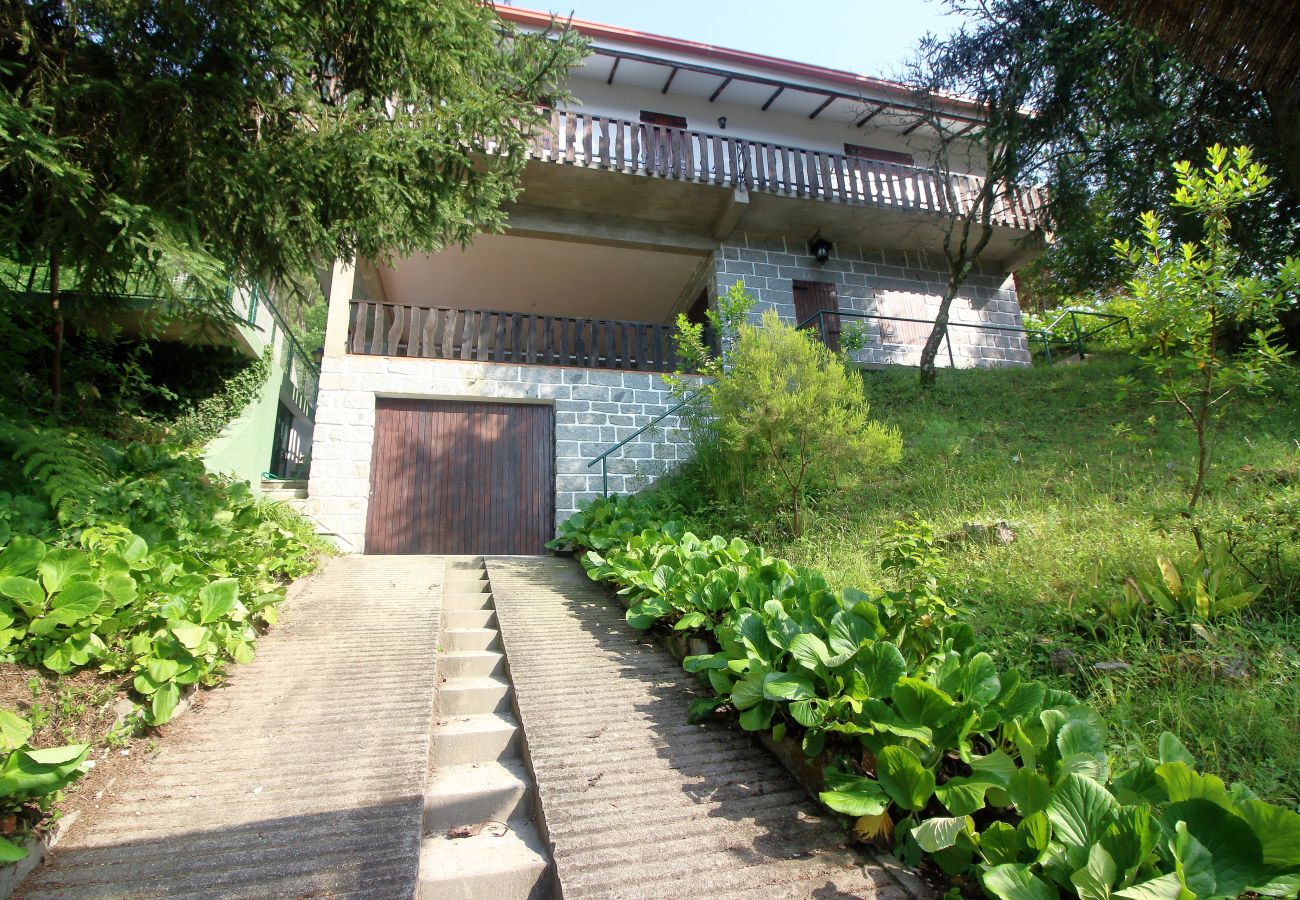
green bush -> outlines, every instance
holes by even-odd
[[[1300,814],[1258,800],[1247,787],[1196,771],[1195,761],[1172,734],[1162,736],[1158,755],[1117,770],[1108,752],[1107,726],[1093,709],[1070,695],[1001,668],[977,645],[971,628],[930,600],[926,613],[936,619],[926,642],[907,640],[915,621],[916,602],[881,603],[858,590],[832,591],[821,574],[768,556],[745,541],[694,537],[652,499],[597,501],[556,542],[587,550],[582,561],[593,579],[611,582],[629,601],[628,622],[639,629],[661,624],[706,639],[714,652],[686,657],[684,667],[704,678],[715,696],[692,704],[693,717],[724,708],[737,712],[743,729],[799,737],[805,753],[823,765],[823,803],[856,818],[858,834],[889,839],[902,860],[914,865],[924,857],[950,876],[977,875],[987,894],[1007,900],[1067,896],[1134,899],[1235,897],[1247,891],[1286,897],[1300,887]],[[936,593],[938,582],[912,571],[900,589]],[[925,558],[925,540],[905,539],[902,557]]]
[[[768,311],[760,326],[740,324],[734,348],[713,380],[699,388],[705,394],[706,428],[694,430],[696,443],[716,444],[719,452],[712,455],[726,460],[730,498],[744,505],[788,510],[791,530],[796,536],[802,531],[801,512],[809,495],[843,491],[901,458],[901,440],[898,431],[871,420],[860,373],[808,333],[781,322],[774,311]]]
[[[56,429],[31,429],[0,422],[0,448],[6,448],[13,461],[0,460],[0,651],[14,661],[60,673],[92,665],[104,672],[130,675],[135,691],[148,702],[144,721],[157,726],[171,719],[184,687],[218,683],[228,662],[250,662],[259,628],[275,623],[285,581],[312,570],[322,546],[306,524],[253,495],[247,486],[212,479],[192,452],[140,444],[121,447]]]

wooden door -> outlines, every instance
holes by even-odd
[[[552,408],[545,405],[379,398],[376,407],[365,552],[371,554],[541,554],[554,532],[554,420]]]
[[[836,286],[831,283],[804,281],[796,281],[792,283],[797,324],[802,324],[821,311],[825,310],[833,312],[838,309],[838,303]],[[815,320],[808,326],[820,335],[824,335],[825,342],[830,349],[839,351],[840,317],[837,315],[824,315],[821,319],[821,325]]]

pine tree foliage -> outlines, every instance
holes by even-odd
[[[56,428],[24,427],[0,417],[0,444],[20,469],[23,477],[47,499],[60,524],[66,525],[84,521],[109,475],[101,444],[74,431]]]

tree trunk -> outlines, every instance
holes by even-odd
[[[950,283],[942,300],[931,331],[923,348],[920,360],[920,382],[923,387],[932,387],[937,379],[936,360],[940,345],[947,335],[947,328],[951,306],[959,286]]]
[[[56,250],[51,253],[49,292],[53,326],[53,344],[51,360],[50,383],[53,415],[58,416],[61,408],[62,390],[62,362],[64,342],[64,319],[61,303],[59,284],[60,270],[60,253]]]
[[[792,493],[792,533],[795,538],[800,537],[800,516],[799,493],[799,489],[794,489]]]

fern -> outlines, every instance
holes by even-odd
[[[0,443],[9,453],[32,488],[45,497],[60,524],[71,525],[85,520],[97,494],[101,491],[110,475],[100,444],[68,429],[25,427],[9,421],[0,420]]]

